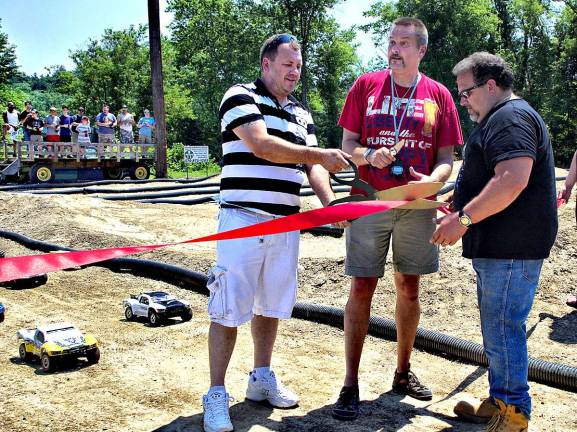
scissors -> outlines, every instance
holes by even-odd
[[[333,205],[345,202],[356,202],[372,200],[395,201],[400,200],[409,202],[399,207],[405,209],[424,209],[441,207],[444,203],[423,198],[435,195],[445,183],[440,182],[422,183],[416,183],[404,185],[381,191],[379,191],[364,181],[360,179],[358,168],[351,160],[347,160],[353,170],[355,175],[352,180],[342,179],[331,173],[331,178],[340,184],[351,186],[364,191],[366,195],[356,194],[333,200],[329,205]]]
[[[377,200],[377,190],[366,182],[360,179],[358,168],[354,162],[350,160],[347,160],[354,173],[354,177],[351,181],[337,177],[334,173],[330,173],[330,177],[339,184],[350,186],[364,191],[366,195],[355,194],[333,200],[329,205],[333,205],[345,202],[356,202],[372,200]]]

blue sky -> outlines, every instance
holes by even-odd
[[[8,35],[9,42],[16,46],[17,63],[22,71],[28,74],[46,74],[46,66],[63,65],[68,69],[73,69],[73,63],[69,57],[69,52],[84,48],[90,39],[99,39],[106,28],[120,30],[132,25],[144,24],[148,22],[147,0],[123,0],[119,3],[111,2],[102,2],[84,1],[61,2],[57,1],[48,3],[44,0],[0,0],[0,15],[2,31]],[[346,0],[335,8],[334,16],[343,27],[348,27],[354,24],[361,24],[366,21],[362,16],[362,12],[369,9],[374,0]],[[359,32],[356,39],[360,44],[358,53],[365,64],[375,52],[368,35]],[[167,0],[160,0],[161,15],[160,19],[163,32],[172,19],[171,15],[163,12],[166,7]],[[64,3],[71,6],[63,7]]]

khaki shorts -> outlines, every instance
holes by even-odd
[[[299,240],[299,231],[278,234],[220,241],[217,242],[217,265],[209,270],[207,286],[210,292],[208,303],[208,312],[211,321],[229,327],[237,327],[251,320],[254,315],[283,319],[290,318],[296,301],[297,287],[297,275]],[[221,208],[219,215],[219,232],[226,231],[251,225],[273,219],[274,216],[260,214],[242,209]]]
[[[436,215],[436,209],[418,210],[392,210],[356,219],[347,230],[346,242],[347,252],[345,267],[345,273],[350,276],[367,277],[383,277],[386,259],[392,237],[393,264],[396,272],[411,275],[419,275],[433,273],[439,270],[438,246],[431,244],[430,239],[435,229],[435,225],[432,220]]]

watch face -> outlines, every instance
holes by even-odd
[[[468,227],[470,224],[471,226],[471,220],[467,215],[463,215],[459,217],[459,223],[463,226]]]

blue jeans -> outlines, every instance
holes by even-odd
[[[526,321],[534,300],[543,260],[479,259],[473,259],[473,267],[477,275],[477,291],[484,347],[489,363],[489,373],[490,395],[519,408],[527,418],[531,416],[531,401],[528,382],[528,358],[526,338]]]

